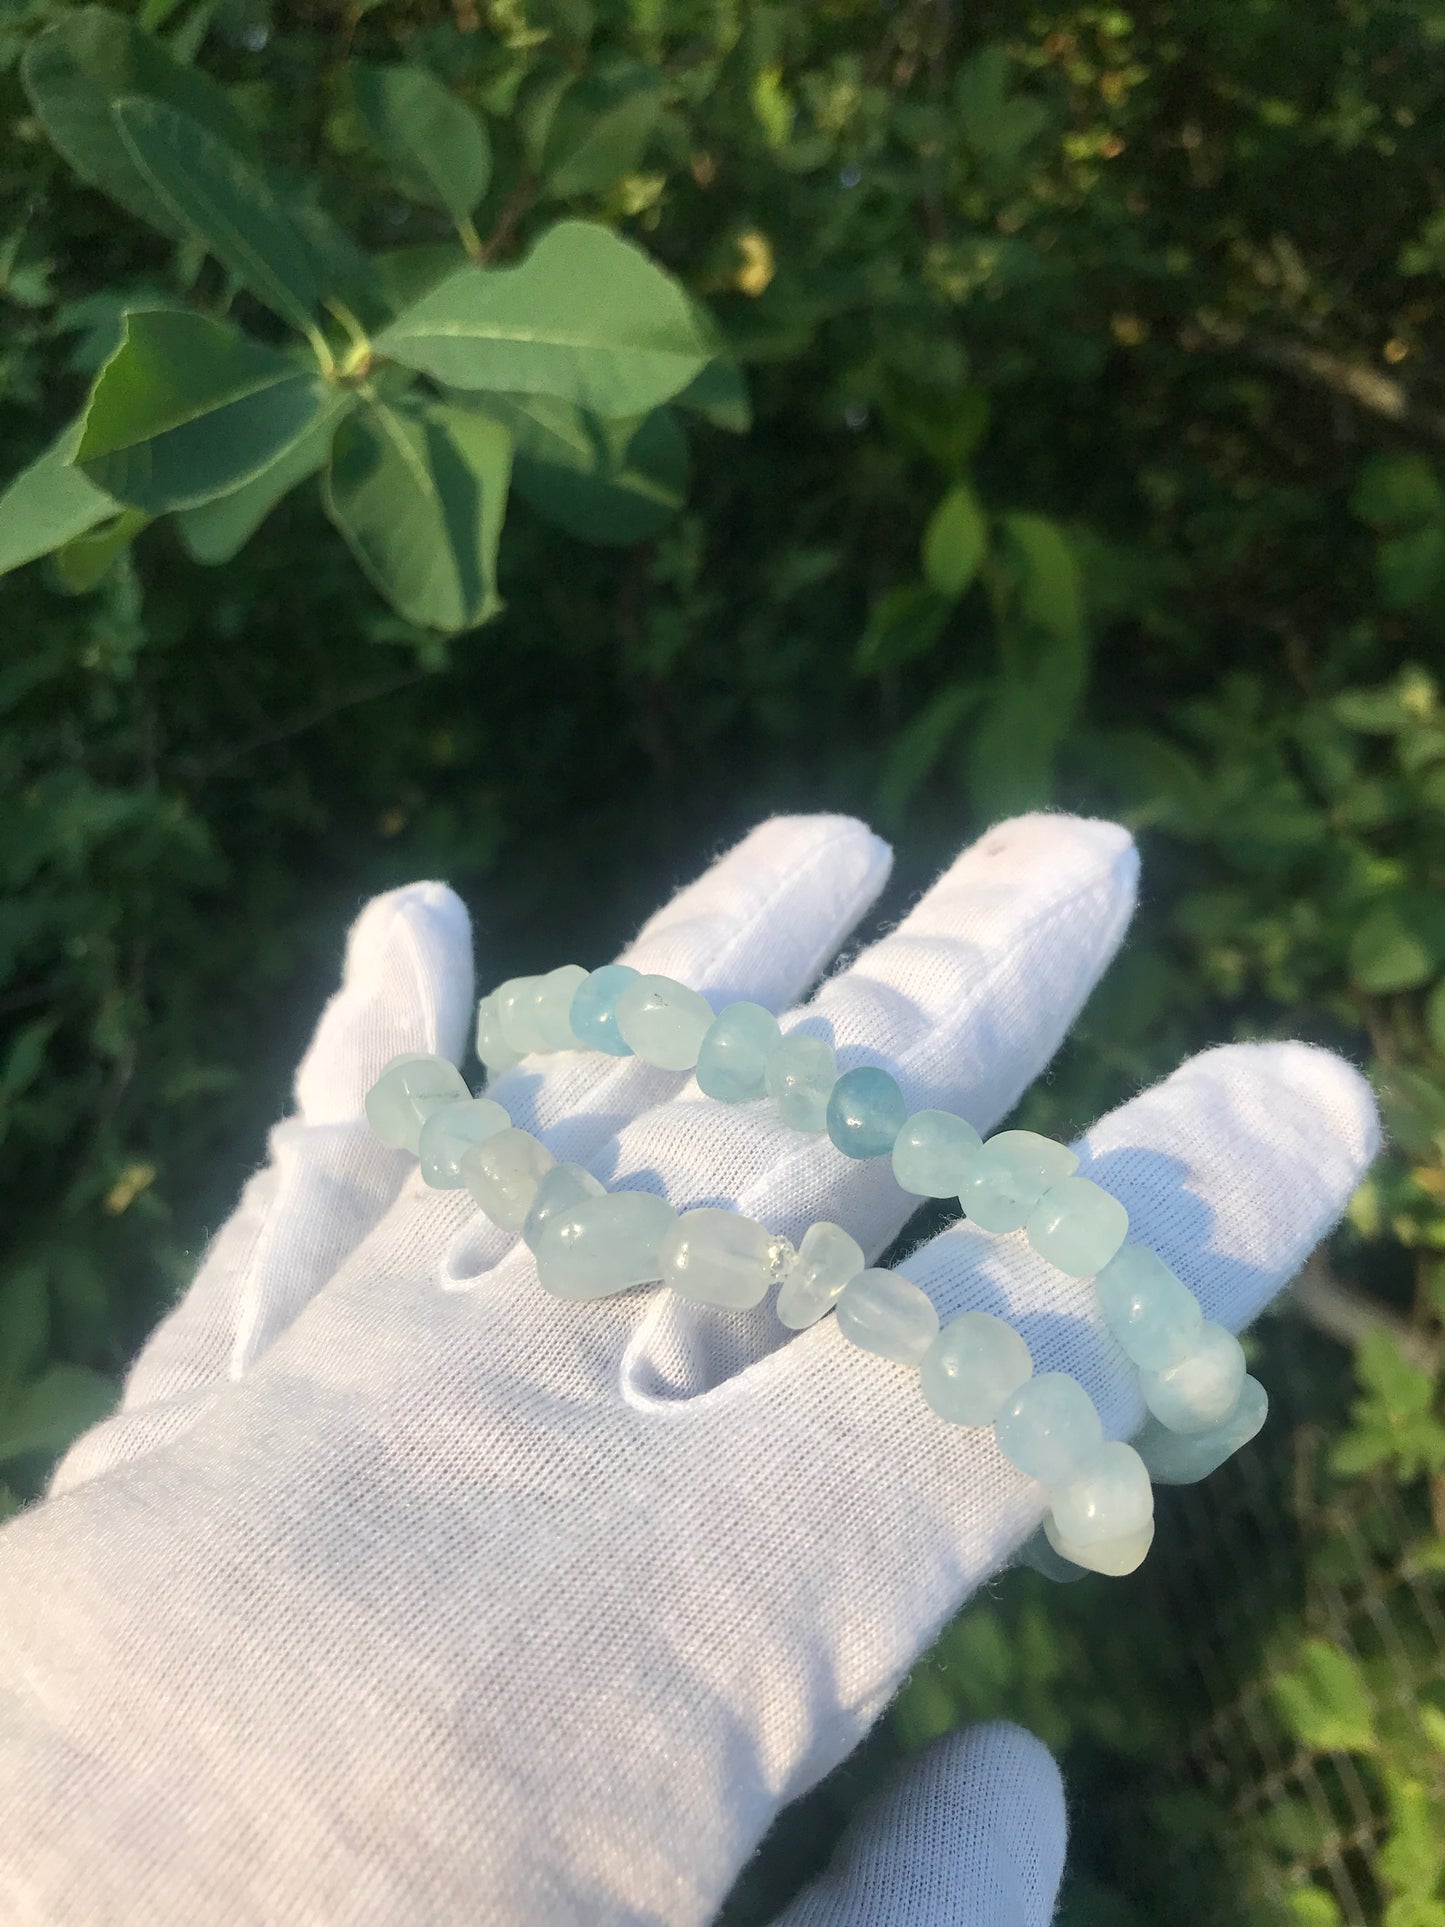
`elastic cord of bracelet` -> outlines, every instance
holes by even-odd
[[[941,1419],[965,1426],[991,1425],[1004,1458],[1047,1488],[1051,1506],[1043,1527],[1048,1547],[1071,1567],[1118,1574],[1135,1569],[1154,1533],[1151,1481],[1186,1484],[1204,1476],[1259,1430],[1268,1408],[1262,1386],[1245,1377],[1243,1355],[1231,1333],[1219,1348],[1187,1289],[1151,1254],[1129,1246],[1111,1327],[1153,1356],[1175,1356],[1176,1363],[1156,1372],[1154,1415],[1133,1446],[1105,1441],[1097,1412],[1083,1387],[1065,1373],[1034,1374],[1028,1345],[1006,1322],[984,1312],[966,1312],[942,1329],[928,1294],[895,1271],[867,1267],[860,1247],[841,1227],[822,1221],[810,1227],[798,1249],[740,1213],[707,1207],[680,1213],[653,1192],[611,1191],[579,1165],[558,1164],[534,1135],[515,1128],[494,1098],[473,1098],[455,1065],[418,1054],[394,1060],[367,1096],[367,1117],[381,1141],[416,1153],[425,1182],[439,1188],[465,1187],[498,1227],[521,1236],[535,1255],[540,1283],[555,1296],[582,1302],[656,1282],[695,1302],[741,1310],[757,1305],[776,1282],[778,1318],[800,1330],[834,1309],[843,1336],[860,1348],[919,1370],[924,1397]],[[1015,1132],[1014,1158],[1028,1153],[1064,1183],[1078,1159],[1067,1148]],[[1040,1548],[1030,1562],[1060,1577]]]

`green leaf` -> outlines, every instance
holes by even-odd
[[[0,496],[0,576],[79,537],[114,515],[121,505],[72,464],[83,426],[79,421],[68,425],[46,451],[17,476]]]
[[[976,689],[954,684],[936,692],[916,717],[893,738],[885,756],[876,791],[877,807],[881,818],[888,823],[900,822],[915,791],[926,780],[957,733],[964,719],[979,698]]]
[[[314,314],[320,302],[322,274],[312,249],[263,176],[230,147],[190,117],[154,100],[130,98],[119,101],[112,112],[127,151],[158,197],[237,282],[304,334],[314,334]]]
[[[752,410],[746,379],[737,363],[723,356],[707,363],[695,378],[673,398],[676,406],[690,410],[722,429],[744,434],[752,425]]]
[[[399,613],[411,621],[452,634],[474,626],[496,612],[495,558],[507,493],[511,446],[505,429],[479,412],[456,405],[427,405],[406,397],[395,405],[370,401],[343,423],[333,443],[325,484],[326,508],[365,573]]]
[[[514,443],[513,485],[516,492],[550,522],[585,541],[625,545],[651,536],[674,516],[685,500],[689,467],[687,439],[668,411],[657,410],[639,422],[608,421],[549,397],[491,396],[484,405],[511,433]]]
[[[606,192],[623,176],[637,169],[660,117],[661,97],[658,74],[641,64],[628,61],[585,73],[562,92],[553,103],[542,146],[539,166],[545,193],[552,199],[567,199]]]
[[[1426,1001],[1424,1012],[1426,1027],[1432,1042],[1438,1051],[1445,1055],[1445,976],[1435,985]]]
[[[1002,517],[1001,528],[1010,575],[1013,610],[1023,626],[1073,644],[1085,636],[1084,607],[1081,576],[1076,556],[1061,529],[1050,519],[1035,514],[1015,513]]]
[[[1301,1664],[1295,1672],[1282,1675],[1274,1681],[1274,1694],[1289,1727],[1306,1746],[1321,1752],[1343,1751],[1366,1752],[1374,1746],[1373,1710],[1367,1688],[1355,1662],[1348,1654],[1321,1639],[1310,1639],[1301,1647]]]
[[[103,7],[83,7],[30,43],[20,67],[29,102],[53,144],[82,179],[167,235],[186,232],[173,208],[136,165],[111,116],[111,107],[124,96],[141,96],[170,105],[246,152],[252,138],[220,88],[206,76],[174,61],[155,40]]]
[[[108,525],[74,539],[55,554],[52,566],[58,586],[70,594],[88,593],[100,583],[118,557],[149,524],[151,517],[140,509],[126,509]]]
[[[1374,907],[1355,930],[1349,949],[1350,973],[1358,988],[1379,996],[1414,989],[1430,981],[1445,961],[1445,899],[1423,892],[1401,890]]]
[[[928,583],[899,584],[885,593],[871,609],[855,654],[855,667],[860,674],[871,675],[902,665],[927,653],[939,639],[952,611],[950,602]]]
[[[44,1264],[32,1262],[16,1265],[0,1282],[0,1397],[5,1397],[17,1381],[32,1372],[44,1359],[50,1335],[49,1292]]]
[[[176,526],[183,545],[194,560],[209,565],[224,563],[236,555],[274,508],[294,487],[325,467],[337,426],[357,401],[352,391],[332,390],[321,415],[297,442],[240,487],[177,515]]]
[[[1377,577],[1381,600],[1389,610],[1408,610],[1428,601],[1445,582],[1445,523],[1438,522],[1381,540],[1376,559]]]
[[[425,296],[377,337],[378,350],[455,388],[552,395],[607,417],[639,417],[686,388],[712,357],[700,336],[686,292],[632,244],[599,225],[566,220],[544,235],[521,266],[498,270],[465,267]]]
[[[1361,520],[1382,531],[1393,532],[1416,528],[1445,515],[1445,498],[1430,462],[1418,454],[1376,454],[1366,463],[1351,502],[1352,511]]]
[[[975,578],[987,548],[987,527],[983,511],[974,491],[967,483],[959,483],[944,496],[930,519],[923,536],[921,557],[924,575],[938,595],[957,600]]]
[[[1430,1411],[1433,1402],[1434,1384],[1430,1375],[1411,1365],[1389,1333],[1377,1326],[1368,1331],[1361,1340],[1356,1359],[1356,1371],[1360,1384],[1377,1398],[1393,1418],[1419,1417]]]
[[[1010,56],[1002,46],[988,46],[976,54],[960,68],[955,84],[954,105],[959,125],[967,142],[981,157],[995,161],[1011,160],[1048,125],[1048,111],[1040,101],[1027,97],[1009,97],[1013,70]]]
[[[155,514],[204,502],[246,483],[288,452],[334,403],[330,386],[289,356],[255,342],[225,324],[191,312],[161,310],[127,315],[125,337],[93,388],[76,459],[93,481],[121,500]]]
[[[77,1434],[107,1414],[115,1404],[116,1392],[111,1380],[78,1365],[55,1364],[10,1401],[0,1426],[0,1464],[30,1454],[53,1454],[68,1444]]]
[[[389,161],[398,183],[411,197],[441,209],[458,222],[467,219],[484,196],[491,178],[491,151],[483,121],[424,68],[405,66],[352,68],[352,83],[357,107],[373,141]]]

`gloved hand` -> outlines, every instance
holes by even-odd
[[[139,1359],[118,1414],[79,1442],[57,1472],[54,1496],[0,1533],[0,1918],[83,1923],[695,1923],[709,1919],[772,1817],[850,1752],[939,1627],[1039,1522],[1042,1490],[1003,1462],[988,1433],[939,1422],[907,1372],[848,1346],[831,1321],[791,1336],[766,1311],[728,1315],[645,1290],[586,1305],[549,1299],[525,1251],[368,1135],[361,1098],[384,1062],[404,1048],[462,1055],[472,1001],[467,918],[449,891],[424,884],[375,901],[352,932],[344,979],[298,1072],[297,1107],[181,1303]],[[955,1108],[987,1132],[1044,1066],[1122,937],[1134,899],[1136,855],[1115,825],[1038,815],[997,827],[958,860],[899,927],[822,986],[798,1020],[894,1070],[911,1105]],[[1338,1216],[1377,1143],[1373,1100],[1348,1064],[1303,1045],[1212,1050],[1099,1123],[1076,1148],[1154,1246],[1223,1324],[1247,1324]],[[661,1190],[676,1206],[728,1202],[796,1241],[811,1220],[836,1219],[875,1257],[914,1209],[883,1159],[861,1166],[779,1124],[768,1105],[716,1106],[686,1080],[637,1061],[584,1054],[527,1060],[494,1086],[515,1121],[605,1180]],[[998,1727],[946,1742],[856,1829],[838,1865],[789,1911],[792,1927],[959,1922],[1025,1927],[1048,1920],[1063,1856],[1063,1804],[1048,1756],[1022,1735]],[[889,853],[856,822],[818,817],[767,822],[644,927],[627,960],[697,986],[717,1004],[743,996],[782,1010],[805,991],[884,883]],[[956,1225],[902,1265],[948,1318],[973,1305],[1005,1312],[1027,1337],[1037,1367],[1075,1373],[1117,1437],[1143,1416],[1134,1380],[1098,1318],[1091,1287],[1044,1266],[1024,1242]]]

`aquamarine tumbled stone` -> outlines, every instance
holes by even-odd
[[[1136,1570],[1147,1554],[1154,1537],[1155,1526],[1153,1517],[1134,1532],[1117,1539],[1081,1545],[1067,1540],[1060,1534],[1051,1513],[1045,1515],[1043,1527],[1048,1542],[1061,1557],[1087,1570],[1108,1576],[1124,1576]]]
[[[1018,1388],[1031,1376],[1032,1364],[1028,1347],[1022,1336],[1003,1320],[982,1311],[967,1311],[949,1322],[930,1346],[919,1367],[922,1389],[927,1403],[943,1419],[962,1426],[992,1425]]]
[[[814,1133],[825,1130],[828,1101],[838,1076],[834,1049],[823,1037],[796,1034],[785,1037],[767,1060],[765,1077],[767,1094],[783,1122],[796,1131]]]
[[[1234,1410],[1245,1376],[1245,1356],[1237,1338],[1221,1325],[1205,1321],[1184,1359],[1175,1365],[1159,1371],[1141,1371],[1138,1379],[1150,1412],[1170,1431],[1186,1434],[1202,1432],[1222,1424]]]
[[[1187,1435],[1169,1430],[1151,1416],[1132,1441],[1155,1483],[1170,1485],[1192,1484],[1208,1476],[1261,1431],[1268,1414],[1268,1396],[1261,1382],[1246,1374],[1233,1411],[1223,1422],[1206,1430]]]
[[[475,1039],[478,1057],[491,1075],[497,1075],[515,1065],[519,1060],[519,1053],[514,1050],[504,1037],[494,994],[490,994],[481,1000],[478,1009]]]
[[[616,1020],[616,1001],[621,992],[637,979],[639,974],[632,966],[614,963],[602,966],[590,972],[574,993],[569,1012],[570,1027],[584,1048],[618,1056],[631,1055],[631,1048],[621,1036]]]
[[[1196,1339],[1204,1320],[1197,1299],[1157,1254],[1143,1246],[1126,1244],[1096,1276],[1095,1287],[1106,1324],[1128,1358],[1141,1369],[1160,1370],[1181,1362]]]
[[[458,1068],[448,1060],[433,1055],[406,1053],[391,1060],[366,1095],[364,1107],[369,1126],[382,1143],[394,1148],[417,1153],[421,1127],[432,1111],[471,1097],[468,1087]]]
[[[604,1195],[605,1186],[583,1167],[569,1162],[556,1164],[541,1177],[522,1228],[522,1241],[535,1253],[542,1230],[551,1219],[587,1199]]]
[[[1059,1486],[1076,1476],[1103,1443],[1102,1424],[1093,1403],[1078,1381],[1063,1373],[1053,1372],[1038,1375],[1026,1381],[1005,1405],[994,1425],[995,1438],[1004,1457],[1020,1471],[1048,1486]]]
[[[686,1071],[696,1066],[700,1046],[715,1017],[711,1006],[699,993],[663,975],[644,975],[625,987],[617,999],[616,1012],[618,1029],[624,1040],[642,1060],[672,1071]]]
[[[685,1211],[670,1228],[660,1245],[660,1281],[681,1296],[696,1302],[736,1309],[748,1309],[760,1302],[771,1285],[777,1240],[765,1226],[735,1212],[712,1206]]]
[[[521,1056],[546,1049],[545,1041],[537,1024],[535,1002],[540,980],[533,975],[505,980],[493,994],[504,1039]]]
[[[859,1161],[890,1153],[906,1118],[906,1104],[895,1078],[875,1066],[860,1066],[841,1075],[833,1086],[826,1109],[826,1127],[832,1143],[846,1155]]]
[[[459,1188],[466,1182],[462,1163],[467,1152],[500,1131],[510,1128],[509,1114],[499,1103],[485,1097],[449,1103],[431,1112],[420,1129],[418,1144],[419,1167],[425,1183],[436,1188]]]
[[[1069,1148],[1031,1132],[1010,1129],[989,1139],[973,1159],[959,1193],[961,1206],[969,1218],[991,1233],[1003,1234],[1021,1229],[1045,1191],[1074,1171],[1079,1159]]]
[[[782,1040],[777,1018],[763,1006],[742,1000],[725,1006],[704,1035],[698,1054],[695,1076],[703,1094],[723,1102],[736,1103],[764,1096],[767,1060]]]
[[[573,998],[589,974],[583,965],[565,964],[535,980],[533,996],[534,1024],[545,1049],[557,1051],[578,1049],[580,1043],[571,1027],[570,1012]]]
[[[535,1250],[539,1281],[553,1295],[570,1300],[597,1299],[659,1278],[661,1245],[678,1216],[662,1196],[639,1191],[616,1191],[585,1199],[553,1216],[541,1230]]]
[[[865,1269],[849,1282],[836,1301],[836,1319],[842,1334],[859,1348],[903,1364],[917,1365],[939,1332],[938,1314],[927,1295],[916,1285],[890,1269]]]
[[[1061,1539],[1078,1547],[1124,1538],[1136,1532],[1153,1517],[1153,1496],[1149,1473],[1138,1452],[1126,1442],[1107,1441],[1070,1482],[1054,1488],[1050,1495],[1052,1515]]]
[[[501,1130],[468,1150],[461,1161],[465,1186],[485,1214],[502,1229],[512,1233],[520,1232],[534,1201],[539,1181],[555,1162],[551,1152],[527,1131],[511,1127]]]
[[[791,1330],[807,1329],[829,1311],[844,1287],[866,1267],[863,1250],[845,1230],[827,1220],[811,1224],[787,1269],[774,1309],[780,1322]]]
[[[1019,1564],[1029,1567],[1054,1583],[1067,1584],[1081,1580],[1085,1575],[1085,1569],[1057,1554],[1041,1526],[1020,1548],[1017,1557]]]
[[[1087,1179],[1071,1174],[1052,1184],[1029,1214],[1026,1227],[1029,1241],[1037,1253],[1069,1276],[1086,1277],[1094,1275],[1118,1252],[1128,1231],[1128,1210],[1108,1192]]]
[[[957,1196],[983,1143],[979,1133],[961,1117],[934,1108],[911,1113],[899,1132],[892,1148],[894,1178],[903,1190],[919,1196],[941,1198]]]

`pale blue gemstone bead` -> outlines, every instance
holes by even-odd
[[[1153,1517],[1154,1505],[1149,1473],[1139,1453],[1130,1445],[1120,1441],[1106,1442],[1071,1481],[1050,1491],[1051,1513],[1061,1538],[1072,1545],[1086,1546],[1133,1535]]]
[[[565,964],[536,979],[533,1004],[535,1027],[547,1050],[576,1050],[581,1046],[570,1024],[570,1012],[573,998],[590,973],[581,965]]]
[[[551,1219],[587,1199],[605,1195],[605,1187],[586,1169],[574,1163],[557,1163],[539,1179],[532,1203],[522,1227],[522,1241],[535,1253],[542,1230]]]
[[[903,1364],[917,1366],[940,1329],[937,1312],[926,1294],[919,1287],[892,1270],[875,1268],[864,1270],[849,1282],[836,1301],[836,1320],[843,1335],[859,1348]]]
[[[1146,1247],[1126,1244],[1096,1276],[1095,1286],[1103,1315],[1113,1336],[1132,1363],[1145,1370],[1160,1370],[1181,1362],[1197,1338],[1204,1319],[1196,1297],[1157,1255]]]
[[[493,994],[504,1040],[520,1056],[544,1050],[546,1046],[536,1022],[535,999],[539,981],[534,975],[505,980]]]
[[[483,1212],[502,1229],[515,1234],[520,1232],[534,1201],[538,1183],[555,1162],[551,1153],[533,1136],[524,1130],[508,1127],[468,1150],[461,1163],[466,1187]]]
[[[1186,1435],[1169,1430],[1152,1417],[1146,1421],[1133,1442],[1152,1478],[1158,1484],[1179,1485],[1194,1483],[1208,1476],[1261,1431],[1268,1414],[1268,1396],[1260,1381],[1246,1374],[1233,1412],[1221,1423],[1204,1431]]]
[[[406,1053],[391,1060],[365,1096],[364,1110],[371,1129],[384,1145],[416,1154],[422,1124],[433,1111],[471,1096],[460,1070],[447,1059],[420,1053]]]
[[[1090,1398],[1079,1382],[1066,1374],[1050,1372],[1028,1379],[1005,1405],[994,1425],[995,1438],[1004,1458],[1022,1472],[1048,1486],[1061,1485],[1077,1474],[1103,1443],[1102,1423]]]
[[[707,1000],[690,988],[662,975],[645,975],[624,988],[616,1003],[617,1026],[625,1042],[644,1061],[672,1071],[689,1071],[696,1065],[702,1041],[715,1016]]]
[[[830,1139],[838,1149],[851,1158],[865,1160],[890,1153],[906,1118],[906,1104],[895,1078],[875,1066],[861,1066],[839,1076],[829,1096],[826,1113],[826,1126]]]
[[[1051,1513],[1044,1516],[1043,1529],[1049,1543],[1060,1557],[1087,1570],[1108,1576],[1125,1576],[1138,1568],[1147,1554],[1154,1537],[1155,1525],[1153,1517],[1134,1532],[1117,1539],[1081,1546],[1061,1537]]]
[[[817,1133],[825,1129],[829,1096],[838,1077],[834,1048],[823,1038],[796,1034],[785,1037],[767,1060],[765,1077],[767,1094],[785,1125],[800,1132]]]
[[[1088,1179],[1071,1174],[1051,1185],[1030,1213],[1026,1224],[1028,1239],[1037,1253],[1064,1273],[1077,1277],[1092,1277],[1116,1255],[1126,1238],[1129,1223],[1127,1209],[1109,1193]]]
[[[892,1151],[894,1177],[902,1189],[915,1195],[933,1198],[957,1197],[967,1177],[968,1172],[983,1143],[979,1133],[962,1118],[942,1110],[926,1109],[910,1114],[897,1136]]]
[[[435,1188],[459,1189],[465,1182],[463,1159],[470,1150],[500,1131],[510,1128],[510,1118],[502,1105],[485,1097],[449,1103],[432,1112],[422,1125],[418,1143],[419,1168],[425,1183]]]
[[[748,1309],[762,1301],[772,1281],[777,1239],[764,1226],[733,1211],[705,1206],[682,1213],[664,1237],[659,1254],[661,1282],[681,1296],[695,1302],[735,1309]]]
[[[1085,1569],[1057,1553],[1041,1526],[1021,1547],[1017,1556],[1020,1564],[1029,1567],[1054,1583],[1066,1584],[1081,1580],[1085,1575]]]
[[[1245,1356],[1237,1338],[1221,1325],[1205,1321],[1187,1355],[1177,1364],[1159,1371],[1144,1371],[1139,1374],[1140,1386],[1149,1409],[1166,1429],[1183,1434],[1203,1432],[1223,1423],[1235,1408],[1245,1375]]]
[[[654,1194],[637,1191],[616,1191],[584,1200],[552,1217],[542,1230],[535,1251],[539,1281],[553,1295],[570,1300],[592,1300],[659,1279],[661,1245],[678,1216],[666,1200]]]
[[[992,1425],[1017,1390],[1030,1378],[1033,1369],[1029,1349],[1022,1336],[1003,1320],[982,1311],[967,1311],[949,1322],[931,1344],[919,1367],[924,1399],[940,1417],[958,1426]]]
[[[1065,1146],[1031,1132],[1010,1130],[991,1137],[974,1158],[959,1193],[961,1206],[969,1218],[991,1233],[1002,1234],[1021,1229],[1044,1192],[1076,1169],[1078,1156]]]
[[[842,1291],[866,1266],[863,1249],[844,1229],[828,1221],[818,1221],[810,1226],[785,1274],[775,1307],[778,1320],[790,1330],[805,1330],[829,1311]]]
[[[617,1025],[616,1004],[620,993],[638,979],[639,974],[631,965],[608,964],[591,971],[575,992],[569,1010],[570,1027],[583,1048],[617,1056],[632,1055],[631,1047],[622,1037]]]
[[[520,1060],[519,1055],[506,1040],[502,1032],[501,1021],[494,994],[489,994],[479,1003],[475,1036],[477,1055],[491,1076],[497,1075],[512,1067]]]
[[[695,1075],[701,1092],[721,1102],[738,1103],[764,1096],[767,1061],[782,1040],[777,1018],[761,1005],[740,1000],[723,1008],[709,1027],[699,1049]]]

